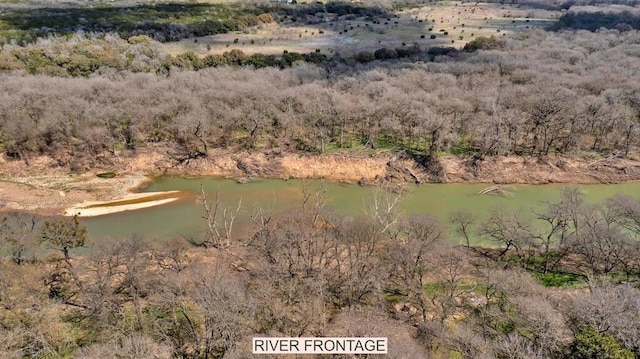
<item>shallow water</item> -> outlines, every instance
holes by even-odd
[[[201,239],[206,229],[202,209],[199,200],[201,185],[213,200],[217,191],[222,206],[235,210],[240,199],[241,209],[234,228],[234,236],[243,236],[251,227],[251,214],[259,208],[275,212],[300,207],[302,202],[302,180],[257,179],[247,184],[240,184],[232,180],[204,177],[189,178],[177,177],[161,177],[142,190],[146,192],[177,190],[185,191],[185,196],[177,201],[166,205],[91,218],[82,219],[92,238],[107,236],[129,236],[135,234],[161,239],[165,239],[182,236],[196,240]],[[506,197],[497,195],[478,195],[477,193],[491,184],[423,184],[406,186],[407,190],[398,206],[401,214],[428,213],[445,220],[449,212],[466,208],[482,218],[492,207],[501,206],[506,208],[531,210],[542,207],[548,202],[558,200],[561,190],[567,184],[535,185],[506,185],[510,196]],[[308,187],[312,192],[325,185],[328,197],[327,208],[344,215],[362,216],[374,197],[375,188],[318,180],[307,180]],[[640,196],[640,182],[611,185],[576,185],[590,202],[599,202],[618,193],[624,193],[636,197]],[[453,237],[452,242],[460,242],[459,238]]]

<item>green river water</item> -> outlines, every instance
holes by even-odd
[[[141,191],[146,192],[177,190],[185,191],[186,195],[177,201],[166,205],[96,217],[82,219],[93,239],[108,236],[130,236],[134,234],[164,240],[180,236],[197,240],[201,238],[205,231],[202,208],[199,202],[200,185],[213,197],[217,191],[222,205],[234,209],[241,198],[242,204],[235,226],[235,236],[242,236],[249,227],[251,215],[258,207],[275,212],[300,207],[302,197],[302,180],[257,179],[247,184],[240,184],[233,180],[204,177],[189,178],[177,177],[161,177]],[[545,185],[510,185],[506,187],[512,195],[506,197],[495,195],[476,195],[490,184],[423,184],[419,185],[407,185],[408,189],[398,206],[400,213],[429,213],[445,220],[449,212],[465,208],[482,218],[492,207],[499,206],[515,209],[522,208],[526,210],[543,207],[546,202],[557,200],[564,185],[555,184]],[[325,185],[328,196],[327,208],[346,215],[355,216],[364,214],[364,209],[374,196],[375,188],[318,180],[306,180],[311,191]],[[577,185],[587,201],[599,202],[620,192],[636,197],[640,196],[640,182],[612,185]],[[454,237],[453,242],[460,241]]]

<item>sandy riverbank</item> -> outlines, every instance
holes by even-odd
[[[534,184],[557,183],[615,183],[640,180],[640,161],[634,158],[591,158],[551,156],[540,159],[528,157],[490,157],[479,163],[471,163],[469,158],[453,156],[438,157],[435,162],[426,165],[419,160],[387,151],[374,152],[353,150],[328,154],[287,153],[278,151],[246,152],[211,150],[207,157],[193,160],[179,166],[168,156],[166,148],[147,148],[127,155],[123,154],[109,158],[110,165],[88,170],[81,174],[75,174],[48,157],[30,159],[28,166],[24,161],[8,160],[0,157],[0,208],[5,211],[17,210],[49,214],[73,213],[79,209],[82,216],[94,213],[106,214],[107,209],[85,211],[89,206],[110,208],[108,213],[167,203],[171,195],[159,199],[147,194],[133,194],[136,190],[153,179],[154,175],[164,174],[213,176],[231,178],[316,178],[370,184],[393,182],[496,183],[519,183]],[[109,179],[97,178],[96,173],[114,171],[119,175]],[[137,203],[125,203],[121,206],[104,206],[104,202],[135,200]],[[147,201],[136,196],[150,196]]]
[[[66,208],[91,203],[131,198],[132,192],[152,179],[141,174],[123,174],[111,179],[96,178],[95,174],[72,175],[54,174],[49,175],[3,176],[0,180],[0,203],[2,210],[7,211],[13,210],[35,212],[48,215],[63,214]]]

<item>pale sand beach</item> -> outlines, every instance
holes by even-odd
[[[80,203],[67,208],[64,212],[65,216],[91,217],[98,216],[132,210],[140,209],[162,205],[175,201],[180,197],[176,195],[181,191],[169,191],[165,192],[133,193],[121,199],[110,201],[97,201]]]

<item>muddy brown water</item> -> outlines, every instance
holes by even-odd
[[[152,192],[176,190],[183,191],[184,196],[175,202],[160,206],[82,219],[93,239],[108,236],[130,236],[135,234],[166,241],[179,236],[201,241],[205,232],[204,213],[199,199],[201,185],[212,199],[217,192],[222,206],[235,209],[241,199],[241,207],[234,229],[234,236],[241,238],[252,230],[251,216],[258,208],[274,212],[296,209],[301,206],[303,193],[303,182],[298,180],[256,179],[252,183],[240,184],[233,180],[205,177],[188,178],[168,176],[159,178],[141,191]],[[531,185],[505,185],[508,196],[476,194],[492,184],[423,184],[421,185],[405,185],[406,191],[397,207],[400,213],[406,214],[423,213],[431,214],[445,220],[452,210],[468,209],[478,216],[485,216],[492,207],[501,206],[510,209],[532,210],[541,208],[548,202],[558,200],[562,188],[570,186],[565,184]],[[325,186],[327,195],[327,208],[341,214],[353,217],[363,215],[374,197],[375,188],[320,180],[306,180],[309,190],[313,192]],[[640,198],[640,182],[622,184],[572,185],[579,188],[588,202],[599,202],[620,192]],[[452,233],[451,242],[462,241]],[[477,238],[477,244],[489,244]]]

